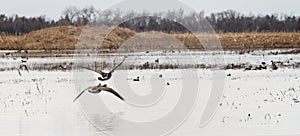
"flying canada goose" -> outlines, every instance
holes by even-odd
[[[18,74],[21,76],[22,76],[20,70],[24,70],[24,69],[29,73],[28,67],[24,64],[20,64],[17,70],[18,70]]]
[[[88,68],[88,67],[81,66],[81,67],[91,71],[93,71],[101,75],[103,77],[98,77],[98,80],[103,81],[109,80],[111,78],[112,74],[114,71],[115,70],[124,62],[127,57],[128,56],[125,56],[122,61],[121,63],[114,67],[111,71],[107,73],[100,70]]]
[[[109,92],[113,94],[119,98],[123,101],[124,101],[124,98],[120,95],[114,90],[111,88],[107,87],[107,86],[106,84],[102,85],[100,84],[96,86],[91,86],[83,90],[73,101],[74,102],[86,91],[91,92],[89,93],[97,94],[101,92],[101,91],[105,91]]]

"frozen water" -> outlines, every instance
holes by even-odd
[[[116,82],[121,80],[129,84],[130,88],[139,96],[145,96],[153,91],[150,81],[152,77],[162,75],[163,80],[158,80],[164,84],[163,95],[157,101],[147,107],[140,107],[121,101],[116,97],[109,93],[103,92],[97,95],[86,93],[79,99],[88,99],[94,97],[99,97],[111,111],[108,113],[100,113],[88,118],[82,109],[83,103],[76,102],[72,102],[78,93],[75,88],[77,77],[74,76],[72,71],[38,71],[32,70],[28,73],[24,71],[21,78],[16,70],[0,71],[0,135],[33,136],[45,135],[48,136],[59,135],[88,136],[109,134],[122,124],[117,124],[120,118],[132,121],[145,122],[161,118],[171,111],[177,103],[182,91],[190,91],[184,89],[181,84],[183,80],[199,80],[199,90],[198,99],[193,111],[184,123],[170,134],[173,135],[196,135],[277,135],[300,134],[300,126],[296,124],[300,123],[300,106],[299,102],[300,98],[300,69],[296,68],[281,68],[277,70],[245,71],[243,69],[237,70],[225,70],[226,75],[230,73],[225,79],[224,93],[217,112],[214,117],[208,125],[200,128],[199,123],[212,86],[212,71],[209,69],[197,69],[198,77],[188,78],[182,78],[181,71],[196,71],[192,69],[152,70],[117,70],[113,75],[112,80],[103,83],[116,90],[126,99],[126,95],[124,90],[118,86]],[[259,64],[263,61],[268,62],[272,60],[284,61],[289,60],[296,64],[300,60],[299,55],[261,55],[267,52],[258,52],[251,54],[236,54],[233,52],[227,52],[224,56],[226,64],[236,63],[234,64],[243,63]],[[206,63],[208,59],[214,58],[213,52],[208,53],[202,52],[189,52],[179,56],[174,54],[166,55],[166,59],[162,56],[160,59],[162,63],[169,63],[168,59],[171,55],[172,60],[187,64],[191,62],[184,57],[190,58],[192,54],[196,62]],[[91,76],[81,78],[79,89],[83,91],[87,86],[96,85],[99,83],[96,79],[98,75],[90,71],[82,70],[82,74]],[[143,60],[154,61],[158,55],[154,53],[147,56],[142,53],[137,53],[129,58],[128,64],[144,63]],[[60,63],[72,61],[72,58],[46,58],[42,59],[38,58],[30,58],[28,64],[39,63]],[[21,62],[8,58],[0,58],[1,68],[15,67]],[[94,125],[95,122],[101,123],[103,129],[97,129]],[[132,80],[138,76],[140,77],[139,83]],[[86,63],[91,63],[95,60],[87,58]],[[128,75],[125,79],[121,75],[125,73]],[[106,58],[106,61],[112,63],[110,58]]]

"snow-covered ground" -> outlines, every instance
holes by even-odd
[[[200,121],[213,86],[223,84],[214,84],[213,75],[215,71],[208,69],[173,69],[161,70],[157,69],[141,70],[118,70],[113,73],[112,79],[102,83],[114,89],[124,97],[126,102],[121,101],[110,93],[102,92],[98,95],[87,93],[83,94],[77,102],[72,102],[78,93],[87,87],[99,84],[97,80],[97,74],[87,70],[62,71],[58,70],[50,71],[43,71],[30,70],[29,73],[21,71],[23,76],[19,76],[17,70],[0,71],[0,135],[37,136],[42,135],[49,136],[58,135],[87,136],[111,134],[119,134],[115,131],[123,130],[125,135],[131,133],[125,131],[132,129],[120,122],[127,120],[133,122],[150,122],[164,118],[180,104],[183,92],[192,92],[183,84],[196,81],[198,85],[197,99],[186,119],[180,126],[174,126],[170,134],[178,136],[187,135],[193,136],[204,135],[244,135],[264,135],[268,136],[273,135],[300,135],[300,114],[300,68],[293,68],[281,67],[277,70],[268,69],[257,71],[253,70],[247,71],[243,69],[231,70],[233,69],[222,70],[224,75],[219,77],[224,82],[223,93],[220,97],[217,111],[210,122],[204,127],[200,127]],[[124,65],[137,65],[142,64],[146,61],[154,61],[159,57],[161,63],[177,62],[181,64],[198,63],[216,63],[220,61],[213,61],[214,57],[220,59],[215,55],[220,53],[191,52],[171,53],[164,54],[157,53],[142,53],[130,54]],[[247,63],[255,65],[262,62],[279,61],[288,61],[293,64],[300,62],[300,55],[271,55],[264,51],[257,51],[251,54],[237,54],[233,52],[227,52],[223,54],[225,64],[233,64]],[[27,63],[29,67],[35,63],[61,63],[75,61],[71,58],[29,58]],[[11,58],[0,58],[0,69],[12,69],[20,64],[20,60],[15,60]],[[88,57],[79,60],[88,63],[105,60],[111,64],[116,55],[111,56],[98,58]],[[100,99],[108,109],[104,110],[102,106],[95,103],[94,98]],[[157,129],[164,128],[166,124],[156,124]],[[121,59],[123,55],[118,54],[117,60]],[[151,133],[152,129],[142,133]],[[141,81],[134,81],[138,76]],[[191,99],[194,97],[189,97],[182,100]],[[174,113],[174,120],[178,119]],[[134,94],[128,94],[129,90]],[[153,92],[156,96],[152,97]],[[85,109],[93,109],[88,111]]]

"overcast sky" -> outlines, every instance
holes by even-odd
[[[256,14],[263,14],[276,13],[280,14],[282,13],[290,15],[295,15],[300,16],[300,0],[180,0],[184,3],[188,5],[198,11],[204,10],[208,14],[212,12],[218,12],[223,11],[228,9],[232,9],[241,12],[245,14],[251,13]],[[69,6],[76,6],[81,8],[89,6],[93,6],[97,9],[103,9],[108,8],[113,5],[118,3],[123,0],[0,0],[0,14],[12,15],[16,14],[29,17],[36,16],[45,15],[51,18],[58,19],[60,16],[63,9]]]

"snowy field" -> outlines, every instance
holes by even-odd
[[[83,94],[77,102],[73,102],[79,91],[99,83],[96,79],[98,75],[90,71],[84,70],[68,70],[64,71],[58,70],[49,71],[39,70],[21,71],[23,76],[19,76],[17,70],[13,68],[18,66],[20,60],[15,60],[11,58],[0,58],[1,68],[6,71],[0,71],[0,135],[15,136],[61,136],[65,135],[80,136],[93,136],[114,134],[115,129],[121,128],[125,131],[128,126],[123,126],[118,121],[122,119],[138,122],[147,122],[164,117],[177,105],[183,91],[190,91],[182,86],[183,82],[195,81],[199,82],[198,97],[191,113],[181,125],[172,131],[170,135],[178,136],[187,135],[193,136],[208,135],[265,136],[281,135],[292,136],[300,135],[300,126],[296,124],[300,123],[300,68],[280,67],[277,71],[270,68],[270,61],[280,61],[295,65],[300,62],[300,58],[298,54],[280,55],[271,55],[264,51],[258,51],[251,54],[237,54],[233,52],[224,53],[224,62],[219,63],[214,60],[215,53],[211,52],[207,54],[194,52],[185,53],[164,55],[159,54],[141,55],[130,55],[123,65],[140,64],[160,58],[160,63],[176,62],[181,64],[198,63],[214,63],[220,65],[245,63],[254,65],[258,65],[262,62],[268,62],[268,70],[258,70],[230,69],[224,70],[224,89],[219,102],[217,111],[210,122],[204,127],[200,127],[200,120],[212,88],[213,81],[212,76],[214,71],[208,68],[198,69],[178,69],[118,70],[113,73],[112,79],[103,83],[114,89],[124,97],[126,102],[121,101],[110,93],[102,92],[98,95],[87,93]],[[126,93],[127,89],[119,86],[120,82],[126,83],[137,96],[146,96],[154,91],[152,81],[162,86],[162,95],[154,101],[137,105]],[[108,108],[109,112],[103,111],[90,116],[84,109],[86,105],[82,100],[90,99],[99,97]],[[45,58],[41,59],[35,58],[29,58],[28,63],[29,68],[35,63],[63,63],[72,61],[72,58]],[[85,63],[93,63],[94,59],[86,58]],[[182,76],[182,73],[197,73],[193,75]],[[114,63],[109,58],[104,61]],[[158,124],[157,127],[163,127],[164,124]],[[138,76],[141,81],[134,81]],[[195,59],[191,62],[189,58]],[[8,71],[4,69],[13,69]]]

